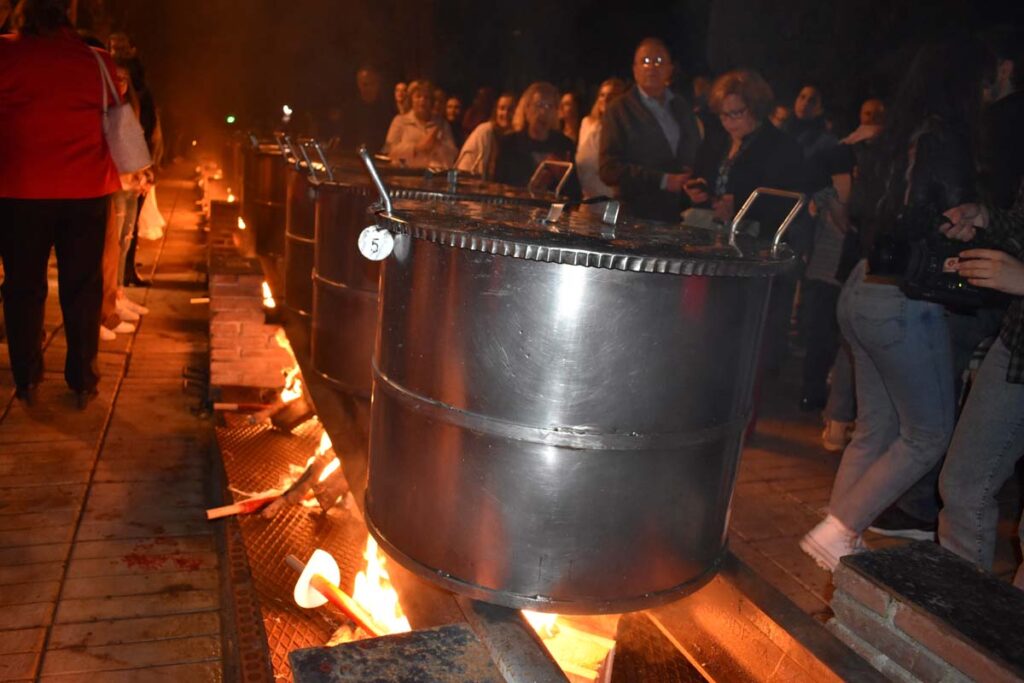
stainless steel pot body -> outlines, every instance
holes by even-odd
[[[369,185],[325,183],[318,190],[315,213],[315,238],[313,283],[313,316],[311,338],[311,355],[313,368],[344,393],[366,399],[370,397],[371,383],[370,361],[376,330],[377,296],[379,265],[363,258],[356,247],[359,234],[369,223],[368,210],[373,200]]]
[[[713,574],[724,553],[729,509],[745,429],[750,415],[752,389],[771,278],[673,275],[529,260],[546,252],[509,249],[495,241],[477,241],[479,251],[452,247],[467,241],[450,235],[434,241],[399,234],[381,275],[379,331],[374,358],[367,520],[378,541],[403,565],[452,590],[506,606],[569,613],[617,612],[654,606],[696,588]],[[527,255],[516,258],[486,252]]]
[[[356,247],[360,232],[374,221],[369,209],[379,198],[363,168],[353,170],[335,169],[338,181],[318,184],[315,217],[315,251],[313,277],[313,316],[311,340],[312,366],[337,388],[352,395],[369,399],[372,383],[371,360],[377,329],[377,296],[380,265],[362,258]],[[395,200],[433,198],[451,202],[472,201],[480,203],[538,205],[543,203],[514,188],[477,181],[462,181],[458,186],[448,186],[445,178],[425,179],[422,174],[399,169],[393,174],[388,173],[391,195]]]
[[[286,171],[287,179],[285,231],[284,306],[303,319],[307,319],[312,315],[313,295],[312,275],[314,266],[315,232],[315,217],[317,193],[317,183],[312,182],[305,168],[292,166]]]
[[[256,252],[262,256],[282,255],[284,251],[285,210],[286,202],[286,166],[280,149],[269,145],[260,145],[259,147],[247,146],[244,158],[242,213],[247,224],[253,232]]]

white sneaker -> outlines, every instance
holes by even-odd
[[[842,422],[830,420],[826,420],[825,426],[821,436],[823,448],[827,451],[832,452],[842,452],[851,440],[853,427],[855,423],[851,422]]]
[[[116,339],[116,333],[112,330],[101,324],[99,334],[101,341],[112,341]]]
[[[829,572],[833,572],[837,566],[841,557],[865,550],[859,534],[849,529],[833,516],[829,515],[802,538],[799,544],[801,549],[815,560],[818,565]]]
[[[148,314],[151,311],[146,307],[126,297],[123,297],[117,301],[118,308],[124,308],[140,316]]]
[[[138,321],[140,318],[139,314],[126,307],[123,307],[119,301],[115,309],[119,318],[123,321],[134,322]]]
[[[132,333],[136,330],[136,326],[130,322],[122,321],[113,329],[113,333],[124,334],[128,334]]]

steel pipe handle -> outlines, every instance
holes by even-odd
[[[762,195],[767,195],[793,199],[795,202],[793,207],[783,220],[775,233],[772,243],[772,256],[776,255],[782,239],[793,221],[805,204],[807,199],[805,195],[801,193],[766,187],[759,187],[753,190],[733,219],[729,227],[729,244],[734,246],[739,224],[757,198]]]
[[[318,139],[314,138],[311,138],[307,141],[307,145],[310,145],[316,153],[323,168],[328,181],[334,181],[333,171],[325,153]]]
[[[392,210],[392,203],[389,193],[382,180],[377,170],[370,154],[365,146],[361,146],[359,150],[359,155],[367,169],[372,181],[380,196],[381,204],[386,215],[390,217]]]

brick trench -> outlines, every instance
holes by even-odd
[[[46,375],[34,408],[14,401],[6,347],[0,349],[0,631],[0,680],[213,681],[223,680],[220,564],[213,529],[202,513],[209,505],[211,424],[190,412],[197,399],[182,392],[182,367],[206,367],[207,310],[188,301],[205,291],[204,276],[195,266],[204,260],[202,233],[197,230],[193,186],[183,170],[158,185],[159,204],[169,223],[165,240],[140,244],[140,259],[155,282],[151,289],[132,289],[131,296],[151,309],[135,333],[101,344],[99,359],[102,375],[99,397],[83,412],[75,410],[61,374],[65,346],[56,294],[56,274],[51,263],[47,319]]]
[[[190,298],[204,293],[202,235],[197,231],[191,181],[171,180],[160,184],[161,208],[170,221],[166,241],[142,244],[141,258],[155,273],[155,287],[131,292],[153,310],[135,334],[101,345],[102,394],[84,413],[73,410],[61,376],[63,347],[54,271],[47,313],[47,374],[38,406],[28,410],[14,400],[5,347],[0,350],[0,562],[0,680],[78,680],[101,675],[103,681],[222,680],[224,600],[219,589],[220,564],[212,528],[201,511],[216,501],[209,495],[211,427],[189,411],[197,400],[181,392],[181,369],[187,365],[206,367],[208,309],[188,303]],[[734,500],[730,543],[734,552],[806,612],[824,621],[830,616],[831,578],[798,550],[798,538],[822,517],[839,457],[820,448],[817,417],[797,412],[798,358],[778,381],[767,385],[758,431],[745,450]],[[996,573],[1010,576],[1017,560],[1012,540],[1017,491],[1006,492]],[[870,545],[880,547],[900,542],[869,536]]]

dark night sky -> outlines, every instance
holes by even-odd
[[[804,79],[820,83],[833,114],[842,122],[850,118],[865,95],[887,95],[918,41],[967,27],[979,28],[999,22],[1024,22],[1024,2],[971,2],[967,0],[679,0],[563,0],[557,3],[527,0],[497,6],[475,0],[289,0],[106,0],[115,27],[127,30],[139,45],[164,117],[184,122],[221,121],[227,113],[235,113],[244,128],[279,111],[285,101],[300,111],[316,110],[351,95],[355,66],[368,61],[380,65],[389,81],[425,75],[458,94],[469,95],[481,84],[520,89],[533,80],[545,79],[582,92],[586,108],[597,83],[611,75],[628,76],[633,46],[644,35],[660,35],[675,53],[681,83],[697,73],[750,65],[771,80],[780,99],[789,101]]]

